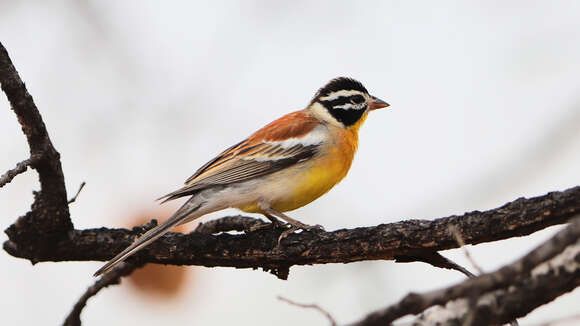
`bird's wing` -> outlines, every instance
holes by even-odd
[[[326,136],[326,127],[320,124],[318,120],[305,111],[298,111],[285,116],[264,127],[243,141],[229,148],[204,165],[186,180],[184,187],[162,197],[166,201],[194,194],[203,189],[214,186],[225,185],[246,181],[276,172],[293,165],[311,158],[317,153]]]

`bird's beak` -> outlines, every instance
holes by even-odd
[[[382,100],[377,98],[378,97],[371,96],[371,99],[369,103],[369,110],[374,110],[384,108],[389,106],[389,104]]]

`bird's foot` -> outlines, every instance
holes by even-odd
[[[295,232],[295,231],[302,230],[306,231],[317,230],[324,231],[324,228],[320,225],[319,224],[313,225],[309,225],[301,223],[296,221],[296,222],[289,224],[292,226],[286,230],[279,236],[278,241],[278,245],[279,245],[281,241],[289,235]]]
[[[256,225],[253,226],[249,228],[250,233],[251,232],[259,230],[268,229],[286,228],[289,224],[276,221],[277,222],[268,223],[264,223]]]

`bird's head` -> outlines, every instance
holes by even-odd
[[[353,128],[357,129],[366,117],[369,111],[387,107],[389,104],[369,94],[365,87],[359,82],[351,78],[343,77],[339,77],[330,81],[317,92],[309,105],[316,115],[327,122],[334,123],[346,128]]]

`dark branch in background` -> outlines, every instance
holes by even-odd
[[[429,221],[411,220],[371,227],[338,230],[333,232],[305,232],[290,235],[278,245],[278,238],[283,230],[262,229],[238,234],[219,233],[233,230],[244,231],[264,222],[241,216],[223,218],[203,224],[194,232],[188,235],[169,233],[129,260],[123,267],[104,276],[83,295],[67,320],[67,324],[80,325],[80,313],[89,298],[107,285],[114,284],[121,276],[130,274],[133,268],[149,262],[182,265],[227,266],[242,268],[262,268],[283,279],[287,279],[290,266],[329,263],[344,263],[369,260],[423,261],[439,267],[461,270],[461,268],[440,255],[438,251],[459,247],[449,227],[454,226],[468,245],[526,235],[550,226],[566,222],[580,211],[580,186],[566,190],[528,199],[518,199],[499,208],[482,212],[476,211]],[[9,239],[2,247],[13,256],[28,259],[33,263],[45,261],[67,261],[108,260],[131,243],[143,230],[155,224],[155,219],[148,225],[131,230],[106,228],[82,230],[75,230],[69,215],[67,195],[59,155],[52,144],[41,116],[12,63],[4,47],[0,43],[0,83],[27,139],[30,149],[30,157],[0,177],[0,186],[5,185],[29,166],[37,170],[40,182],[40,191],[34,193],[34,201],[30,211],[20,218],[5,231]],[[489,273],[467,281],[454,292],[436,293],[447,301],[495,290],[511,277],[518,279],[517,270],[491,284],[480,280],[489,280]],[[431,293],[419,303],[424,307],[445,302]],[[407,313],[406,306],[395,311]],[[568,282],[566,286],[577,286],[577,282]],[[511,317],[521,314],[523,310],[517,310]],[[408,302],[419,295],[406,298]],[[393,315],[392,310],[387,309],[388,314]]]
[[[88,300],[88,299],[96,294],[101,290],[111,285],[119,284],[121,277],[128,276],[135,270],[141,267],[141,266],[128,263],[123,263],[97,280],[93,285],[89,287],[79,300],[73,307],[73,309],[66,318],[63,325],[68,326],[80,326],[81,322],[80,315]]]
[[[441,305],[460,298],[478,298],[485,293],[506,287],[505,300],[512,299],[503,303],[502,309],[494,310],[495,314],[490,314],[490,310],[478,312],[476,320],[478,325],[502,324],[514,318],[523,316],[536,307],[552,300],[562,294],[571,290],[580,285],[580,251],[571,258],[573,264],[560,264],[561,269],[568,271],[566,275],[547,275],[552,278],[542,278],[542,282],[535,279],[530,280],[530,271],[545,262],[562,253],[567,247],[578,243],[580,236],[580,218],[576,218],[569,226],[519,260],[494,272],[469,279],[455,286],[422,294],[411,293],[396,304],[369,314],[365,319],[352,325],[361,326],[389,325],[392,321],[409,314],[417,314],[434,305]],[[523,299],[530,289],[538,290],[534,287],[542,288],[544,292],[536,292],[536,301],[529,299],[524,302],[516,303],[517,299]],[[521,285],[520,292],[513,292],[506,290],[511,286],[516,286]],[[551,290],[546,292],[545,287],[553,286]]]
[[[471,326],[496,324],[500,325],[513,316],[522,316],[540,306],[549,302],[580,285],[580,242],[575,245],[568,247],[563,253],[546,262],[535,267],[531,275],[513,283],[508,287],[488,292],[476,299],[474,307],[468,306],[466,298],[448,302],[445,307],[439,307],[435,310],[430,310],[415,321],[415,325],[434,325],[436,320],[438,325],[463,325],[468,315],[473,315]]]

